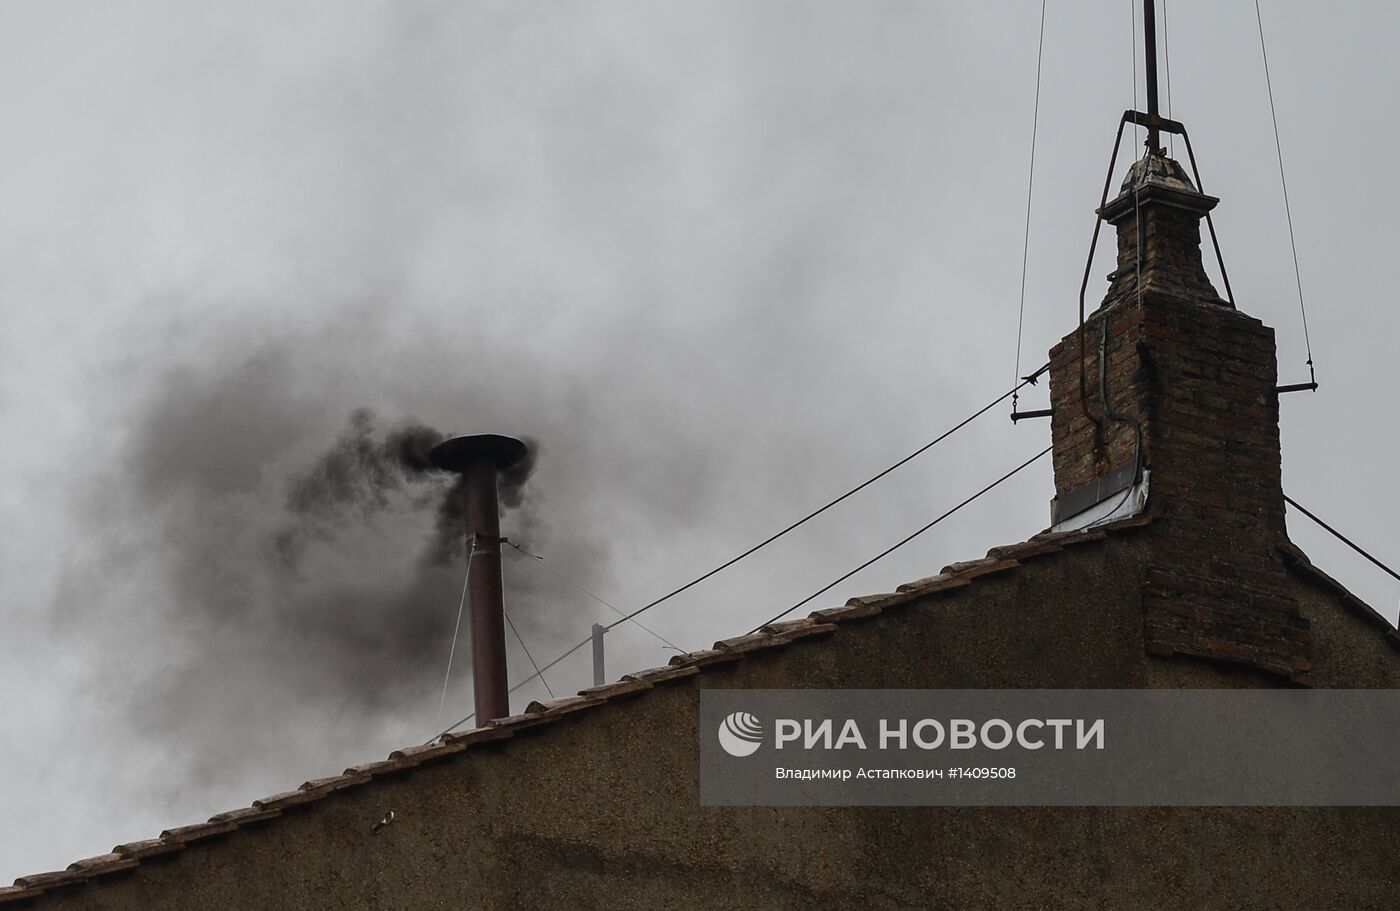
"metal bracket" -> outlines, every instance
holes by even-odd
[[[1319,387],[1316,378],[1316,373],[1314,364],[1310,353],[1306,364],[1309,368],[1310,380],[1306,383],[1293,384],[1276,386],[1275,393],[1280,394],[1301,391],[1316,391]]]
[[[1017,410],[1018,395],[1013,389],[1013,405],[1010,417],[1014,424],[1023,419],[1050,417],[1053,413],[1052,409],[1035,410],[1022,412]],[[1040,376],[1049,370],[1051,364],[1047,362],[1040,370],[1021,378],[1024,382],[1032,386],[1038,386],[1038,380]]]

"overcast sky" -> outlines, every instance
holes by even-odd
[[[0,881],[67,863],[384,755],[433,734],[462,575],[461,553],[436,553],[441,483],[402,472],[381,444],[405,428],[525,434],[539,442],[537,467],[502,530],[617,607],[634,608],[718,563],[918,446],[1008,388],[1013,373],[1039,6],[1036,2],[503,2],[9,3],[0,4],[0,368],[3,657],[0,674]],[[1394,121],[1388,110],[1400,13],[1389,3],[1263,3],[1320,392],[1282,401],[1285,489],[1394,563],[1396,362]],[[1277,328],[1282,381],[1305,381],[1305,353],[1252,2],[1175,0],[1167,8],[1173,114],[1190,125],[1239,306]],[[1027,371],[1074,325],[1078,283],[1117,115],[1133,102],[1130,0],[1054,0],[1047,19],[1023,354]],[[1003,408],[763,554],[647,615],[653,630],[687,649],[740,633],[817,589],[1048,444],[1048,423],[1010,424]],[[882,590],[1043,529],[1052,488],[1045,462],[811,606]],[[506,559],[508,609],[537,658],[554,656],[610,612],[515,554]],[[1291,515],[1290,532],[1312,558],[1393,619],[1400,589],[1378,571]],[[670,652],[641,629],[621,627],[608,636],[610,674],[666,662]],[[556,694],[591,683],[584,653],[547,675]],[[457,666],[445,714],[453,721],[470,710],[469,675]],[[1108,242],[1090,284],[1095,302],[1111,265]],[[527,665],[512,641],[513,678]]]

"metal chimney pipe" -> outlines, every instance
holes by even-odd
[[[528,450],[519,439],[491,434],[456,437],[441,443],[430,452],[429,458],[436,467],[464,475],[466,539],[472,550],[469,581],[470,619],[474,697],[476,718],[479,723],[509,715],[497,479],[500,472],[520,462]]]

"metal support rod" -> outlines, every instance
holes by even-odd
[[[469,579],[470,623],[472,640],[474,701],[477,720],[482,723],[509,715],[501,566],[497,468],[491,459],[483,457],[472,460],[464,469],[466,532],[474,550],[472,572]]]
[[[1077,332],[1077,345],[1079,356],[1080,407],[1085,417],[1097,425],[1102,425],[1104,419],[1091,413],[1088,404],[1086,358],[1084,343],[1084,329],[1086,314],[1086,296],[1088,283],[1091,275],[1094,255],[1103,222],[1103,210],[1107,204],[1115,166],[1125,126],[1134,112],[1125,112],[1118,125],[1099,207],[1096,212],[1096,219],[1079,295],[1079,322]]]
[[[1089,411],[1088,403],[1084,335],[1087,285],[1091,276],[1094,256],[1103,220],[1102,212],[1107,203],[1124,128],[1127,124],[1148,125],[1150,130],[1162,130],[1181,135],[1184,141],[1198,192],[1205,194],[1190,137],[1182,123],[1151,114],[1128,110],[1123,113],[1118,126],[1088,255],[1079,293],[1079,323],[1077,334],[1080,368],[1080,397],[1081,409],[1086,417],[1097,424],[1102,424],[1102,418]],[[1235,302],[1210,212],[1206,212],[1205,217],[1228,300],[1233,308]]]
[[[1223,260],[1217,236],[1210,213],[1206,212],[1205,217],[1221,273],[1222,280],[1231,306],[1235,307],[1235,301]],[[1196,184],[1197,192],[1205,193],[1189,136],[1183,125],[1180,132],[1185,144]]]
[[[1157,68],[1157,47],[1155,23],[1155,0],[1143,0],[1144,20],[1144,32],[1145,70],[1147,101],[1147,113],[1152,117],[1158,117],[1159,111]],[[1161,153],[1159,134],[1157,127],[1153,124],[1148,125],[1147,146],[1150,153]]]
[[[606,681],[606,677],[604,657],[604,638],[607,628],[600,624],[594,623],[591,629],[593,664],[593,686],[602,686]]]

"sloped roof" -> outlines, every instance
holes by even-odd
[[[1313,564],[1304,552],[1292,542],[1284,542],[1277,547],[1287,566],[1304,579],[1338,597],[1344,606],[1364,620],[1382,630],[1390,644],[1400,649],[1400,632],[1382,615],[1337,580]]]
[[[1012,571],[1026,562],[1149,525],[1150,517],[1137,516],[1088,530],[1039,534],[1020,544],[992,548],[984,558],[947,565],[939,574],[901,585],[895,592],[852,598],[844,606],[817,610],[804,618],[770,624],[758,632],[716,642],[711,649],[675,656],[667,665],[625,674],[618,682],[582,689],[576,696],[530,702],[522,713],[491,721],[471,730],[447,735],[429,744],[408,746],[391,753],[386,759],[349,767],[340,775],[306,781],[298,789],[255,800],[250,806],[214,815],[207,822],[165,830],[156,838],[117,845],[110,853],[76,861],[64,870],[17,877],[13,886],[0,887],[0,904],[28,900],[52,890],[128,871],[150,858],[179,852],[190,845],[277,819],[283,813],[323,799],[335,793],[407,773],[415,767],[459,754],[476,744],[504,740],[525,729],[545,725],[604,704],[635,697],[657,687],[705,673],[710,668],[738,661],[745,657],[836,634],[844,624],[868,618],[909,603],[974,584],[981,577]],[[1392,643],[1400,647],[1400,638],[1385,619],[1309,562],[1302,551],[1291,545],[1282,548],[1285,560],[1312,581],[1330,589],[1369,620],[1384,626]]]

